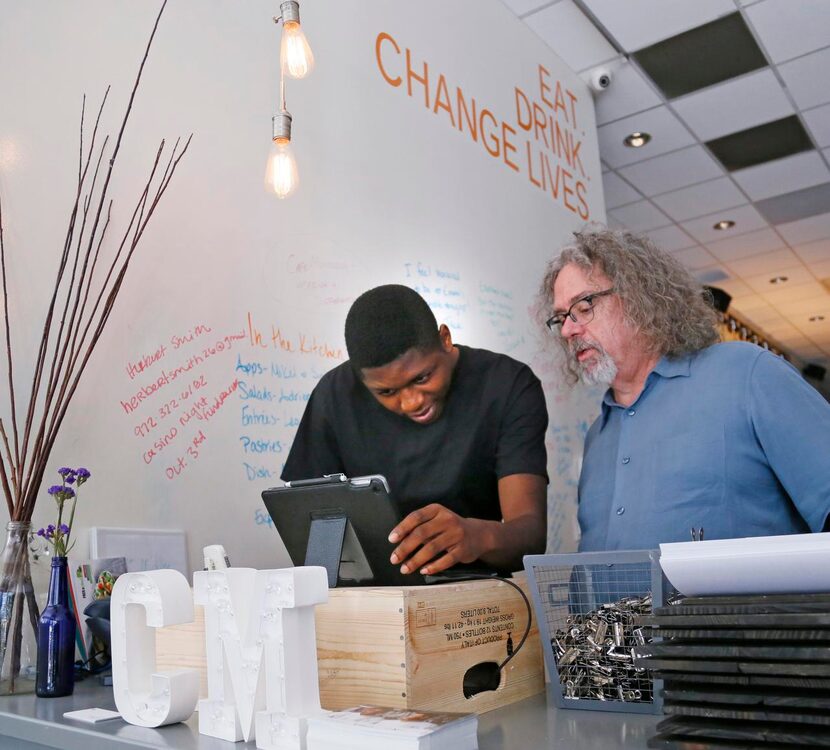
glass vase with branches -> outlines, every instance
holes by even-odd
[[[53,446],[91,356],[109,320],[131,262],[148,225],[193,137],[177,140],[171,149],[161,140],[145,182],[126,225],[110,243],[113,232],[110,187],[132,108],[165,6],[163,1],[153,26],[116,136],[101,136],[99,129],[110,89],[105,90],[87,141],[86,136],[86,96],[81,107],[77,178],[67,226],[58,254],[54,283],[46,307],[44,324],[37,347],[25,408],[19,409],[17,376],[14,366],[15,337],[9,314],[11,294],[7,278],[7,262],[11,260],[3,238],[3,202],[0,194],[0,273],[2,283],[5,353],[9,400],[6,419],[0,418],[0,481],[9,514],[10,530],[0,572],[0,687],[2,694],[34,689],[24,683],[22,668],[24,631],[37,627],[38,611],[32,584],[28,552],[28,529]],[[12,525],[17,531],[12,540]]]

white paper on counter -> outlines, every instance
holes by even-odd
[[[671,543],[660,545],[660,564],[668,580],[678,591],[687,596],[738,594],[765,594],[830,592],[830,533],[807,534]]]

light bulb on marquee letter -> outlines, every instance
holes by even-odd
[[[281,199],[293,194],[299,183],[299,177],[296,162],[290,145],[291,127],[291,115],[286,112],[282,112],[273,118],[273,142],[266,169],[265,182],[265,188]]]
[[[290,77],[297,79],[303,78],[313,71],[314,63],[314,58],[309,44],[301,27],[299,17],[299,6],[296,0],[288,0],[281,4],[281,10],[283,25],[280,56],[282,68]]]

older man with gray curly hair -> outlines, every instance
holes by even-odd
[[[654,246],[648,239],[625,232],[591,228],[579,233],[549,265],[541,289],[541,304],[550,316],[545,322],[564,348],[567,373],[573,382],[608,385],[600,414],[587,433],[579,490],[580,551],[649,548],[665,542],[689,540],[690,529],[705,529],[706,539],[729,538],[830,530],[830,461],[826,450],[830,436],[830,406],[785,360],[758,346],[742,342],[718,343],[716,314],[698,282],[673,257]]]

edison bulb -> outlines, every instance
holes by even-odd
[[[281,44],[281,62],[283,70],[291,77],[297,79],[303,78],[313,70],[314,64],[314,58],[311,49],[299,23],[295,21],[284,22]]]
[[[280,141],[275,139],[268,159],[265,178],[265,188],[281,199],[286,198],[296,190],[299,180],[296,162],[289,141]]]

